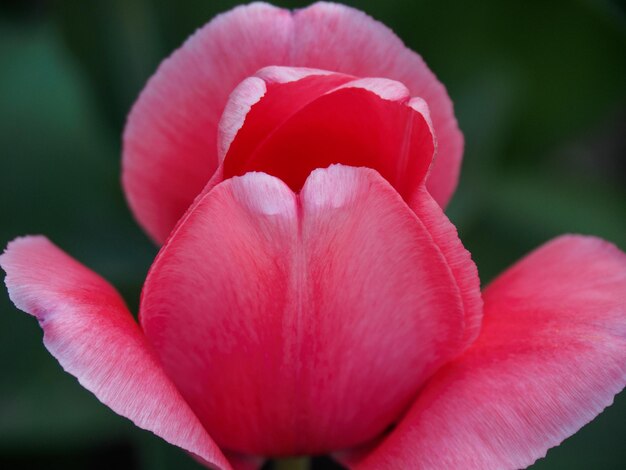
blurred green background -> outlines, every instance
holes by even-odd
[[[626,249],[626,24],[623,5],[607,1],[385,1],[350,2],[391,26],[408,45],[420,53],[447,86],[466,137],[466,150],[460,186],[448,212],[479,267],[483,284],[528,251],[560,233],[573,232],[599,235]],[[132,308],[136,308],[142,281],[156,250],[132,219],[119,188],[120,137],[127,112],[144,83],[163,59],[200,25],[237,2],[201,0],[175,1],[156,0],[22,1],[0,3],[0,244],[20,234],[43,233],[121,289]],[[64,372],[41,345],[41,333],[34,319],[17,311],[2,292],[0,298],[0,463],[2,469],[46,468],[187,469],[201,468],[182,453],[112,413]],[[626,469],[626,396],[624,392],[606,412],[535,465],[536,469]],[[317,460],[314,468],[332,468],[328,461]],[[280,1],[280,6],[297,7],[307,3]]]

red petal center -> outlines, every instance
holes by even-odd
[[[408,198],[423,180],[432,160],[434,149],[433,137],[425,117],[409,105],[408,95],[395,100],[384,98],[369,89],[351,85],[352,77],[340,74],[309,75],[299,80],[286,83],[268,83],[265,95],[252,106],[226,154],[224,162],[224,178],[239,176],[251,171],[261,171],[280,178],[294,191],[299,191],[310,173],[317,168],[324,168],[336,163],[357,167],[367,167],[377,170],[404,198]],[[242,98],[235,93],[231,100]]]

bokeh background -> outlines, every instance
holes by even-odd
[[[467,142],[461,184],[448,212],[479,267],[483,284],[531,249],[562,232],[597,234],[626,249],[626,24],[624,5],[608,1],[399,1],[349,1],[392,27],[412,49],[419,51],[448,88]],[[173,1],[143,0],[29,1],[0,2],[0,245],[21,234],[42,233],[119,287],[133,309],[137,306],[141,284],[156,250],[132,219],[119,186],[120,138],[126,115],[137,94],[160,61],[200,25],[237,2],[202,0]],[[62,370],[41,344],[41,333],[34,319],[17,311],[0,291],[0,469],[199,469],[186,455],[112,413]],[[626,394],[622,394],[605,413],[536,464],[534,469],[626,469]],[[314,468],[333,468],[327,460],[318,459]],[[281,6],[298,7],[307,3],[278,1]]]

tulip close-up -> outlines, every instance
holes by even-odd
[[[110,283],[41,234],[14,238],[0,257],[9,297],[16,307],[36,317],[43,331],[43,343],[62,368],[110,409],[189,454],[190,458],[211,469],[306,468],[311,457],[326,456],[334,465],[352,469],[515,469],[528,467],[600,414],[626,385],[626,254],[610,242],[589,234],[553,236],[487,283],[446,211],[461,176],[464,142],[449,93],[421,58],[388,27],[353,7],[322,2],[292,11],[260,2],[237,7],[213,18],[158,66],[132,106],[123,131],[121,179],[124,194],[135,220],[159,249],[146,274],[136,312]]]

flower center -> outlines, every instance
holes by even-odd
[[[384,79],[367,79],[357,80],[347,75],[316,71],[294,81],[291,74],[286,82],[276,82],[276,70],[293,72],[292,68],[271,67],[271,80],[263,68],[259,75],[265,79],[263,84],[259,80],[243,84],[232,96],[227,109],[249,109],[224,158],[224,178],[239,176],[251,171],[261,171],[280,178],[295,192],[299,191],[310,173],[317,168],[324,168],[336,163],[358,167],[367,167],[377,170],[406,200],[424,179],[433,157],[434,143],[424,105],[421,109],[411,100],[405,87],[399,83]],[[251,87],[262,87],[255,92],[264,94],[255,103]]]

